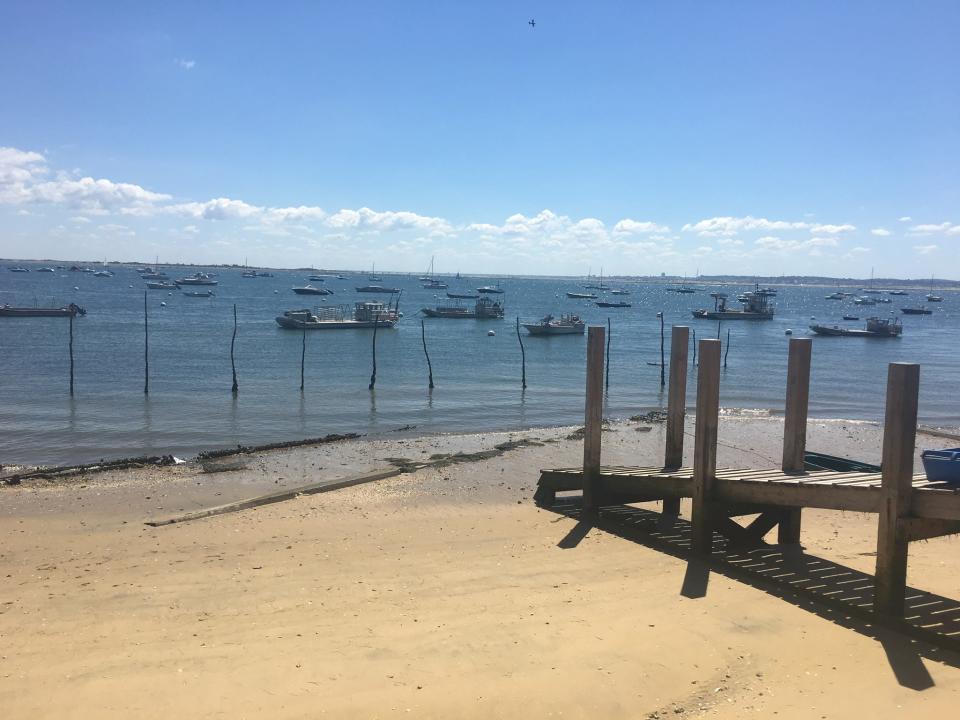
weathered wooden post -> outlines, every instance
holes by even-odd
[[[145,395],[149,394],[149,349],[148,326],[147,293],[145,290],[144,295],[144,338],[145,342],[144,347],[144,356],[145,374],[144,393]]]
[[[372,340],[372,372],[370,381],[368,386],[368,390],[374,390],[376,381],[376,340],[379,321],[379,312],[375,310],[374,315],[375,320],[374,329]]]
[[[421,329],[422,343],[424,352],[428,366],[428,388],[431,390],[435,388],[432,373],[432,364],[428,353],[425,335],[425,324],[423,319],[421,319]]]
[[[890,363],[888,373],[882,459],[881,505],[879,514],[874,599],[874,608],[877,613],[899,617],[904,615],[909,534],[904,519],[910,514],[919,385],[919,364]]]
[[[306,339],[306,325],[304,324],[302,328],[302,337],[301,360],[301,379],[300,388],[301,394],[304,390],[305,382],[305,361]]]
[[[670,377],[669,381],[666,429],[666,444],[664,464],[666,468],[679,468],[683,461],[685,407],[687,372],[686,364],[689,344],[689,328],[685,326],[673,326],[671,336]],[[663,514],[668,515],[680,515],[680,497],[663,499]]]
[[[696,367],[697,363],[697,344],[696,331],[694,328],[693,333],[693,349],[692,366]]]
[[[660,321],[660,382],[661,388],[665,386],[666,382],[665,375],[665,343],[664,320],[663,312],[662,311],[657,314]]]
[[[237,333],[237,316],[236,303],[233,307],[234,324],[230,350],[232,373],[232,392],[235,396],[238,392],[238,385],[236,373],[234,353],[235,345],[235,341]]]
[[[599,507],[598,484],[601,462],[601,446],[605,328],[601,326],[591,326],[588,331],[584,441],[583,480],[583,505],[585,513],[596,513]]]
[[[69,359],[70,363],[69,382],[69,393],[71,397],[74,395],[74,354],[73,350],[74,346],[74,336],[73,332],[74,316],[72,312],[69,316]]]
[[[700,360],[697,383],[697,397],[695,427],[695,444],[693,460],[693,471],[692,544],[694,552],[705,555],[711,553],[714,514],[710,497],[715,483],[717,439],[719,408],[719,386],[721,342],[716,339],[702,339],[700,343]]]
[[[522,368],[522,388],[524,391],[527,387],[525,369],[525,351],[520,330],[519,315],[516,319],[516,333],[521,350]]]
[[[728,327],[726,338],[726,343],[724,348],[723,361],[723,368],[726,369],[727,367],[727,357],[729,352],[730,346],[730,330]]]
[[[812,340],[808,338],[792,338],[789,343],[782,466],[784,473],[800,472],[804,470],[804,459],[807,423],[812,344]],[[778,531],[778,543],[783,544],[795,544],[800,542],[801,522],[801,507],[782,510]]]
[[[606,348],[605,357],[605,389],[609,391],[610,369],[610,346],[612,334],[611,320],[608,316],[607,321]]]

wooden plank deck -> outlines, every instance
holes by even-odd
[[[734,503],[754,503],[784,507],[805,507],[878,513],[882,502],[881,489],[882,477],[880,473],[820,471],[786,472],[773,469],[760,470],[752,469],[720,468],[715,472],[716,480],[712,497],[716,501]],[[659,494],[663,497],[693,497],[693,469],[689,467],[669,468],[650,466],[600,466],[597,489],[602,493],[651,495]],[[927,479],[923,473],[912,476],[910,517],[960,521],[960,487]],[[583,486],[583,468],[541,469],[541,486],[554,492],[580,490]]]

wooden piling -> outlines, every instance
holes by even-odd
[[[372,340],[372,372],[370,381],[367,389],[372,391],[375,387],[377,370],[376,365],[376,340],[379,321],[379,313],[374,313],[375,319],[374,330]]]
[[[685,326],[673,326],[671,333],[670,373],[666,427],[666,447],[664,464],[666,468],[679,468],[683,461],[684,431],[687,371],[686,367],[689,343],[689,328]],[[680,498],[664,498],[663,503],[663,514],[668,515],[680,515]]]
[[[886,615],[900,617],[904,615],[908,548],[908,525],[904,520],[910,515],[919,384],[919,364],[891,363],[888,370],[882,461],[881,505],[879,514],[874,599],[874,611]]]
[[[693,466],[692,546],[695,553],[708,555],[712,550],[713,517],[711,495],[715,481],[718,421],[719,413],[719,386],[721,341],[714,339],[702,339],[700,343],[700,360],[697,383],[697,396]]]
[[[612,334],[611,320],[608,316],[607,321],[606,348],[605,359],[605,389],[609,391],[610,369],[610,346]]]
[[[520,327],[519,316],[516,319],[516,333],[521,350],[522,370],[522,388],[524,391],[527,387],[525,368],[525,350],[520,331]]]
[[[74,335],[73,331],[74,315],[70,313],[69,320],[69,392],[71,398],[74,394]]]
[[[235,358],[234,354],[237,331],[237,314],[236,303],[233,307],[234,324],[230,352],[232,372],[232,394],[238,394],[238,385],[235,364]]]
[[[601,463],[601,446],[605,328],[601,326],[591,326],[588,330],[585,413],[583,471],[583,505],[585,513],[596,513],[599,506],[599,499],[596,485],[598,481]]]
[[[149,394],[149,348],[148,325],[147,293],[145,290],[144,295],[144,357],[144,393],[145,395]]]
[[[664,320],[663,312],[662,311],[657,314],[660,320],[660,382],[661,388],[665,386],[666,382],[665,375],[665,343]]]
[[[729,352],[730,346],[730,330],[728,327],[726,338],[726,343],[724,347],[723,360],[723,368],[726,369],[727,367],[727,357]]]
[[[305,360],[306,338],[306,328],[305,324],[302,328],[302,337],[301,360],[301,379],[300,388],[301,394],[304,390],[305,384]]]
[[[806,439],[812,344],[811,338],[792,338],[789,343],[782,465],[783,472],[800,472],[804,470],[804,458]],[[795,544],[800,542],[801,520],[801,508],[783,509],[778,530],[778,543],[783,544]]]
[[[696,367],[697,363],[697,344],[696,331],[697,330],[693,329],[693,349],[692,366]]]
[[[435,387],[432,372],[432,364],[428,353],[425,335],[425,324],[423,319],[421,319],[421,333],[423,349],[428,367],[428,387],[431,391]]]

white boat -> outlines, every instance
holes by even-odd
[[[174,281],[176,285],[180,286],[184,285],[199,286],[214,286],[218,284],[218,281],[213,279],[209,274],[202,272],[198,272],[191,276],[181,278]]]
[[[428,289],[448,289],[448,284],[436,278],[434,274],[434,258],[432,257],[426,276],[420,278],[423,288]]]
[[[323,307],[314,310],[304,309],[287,311],[281,316],[276,317],[276,321],[281,328],[299,330],[348,329],[359,329],[379,327],[384,328],[393,328],[399,320],[399,315],[396,309],[381,302],[367,301],[355,303],[353,307],[347,306]]]
[[[585,330],[586,324],[579,316],[571,314],[562,314],[559,319],[549,314],[536,323],[524,324],[523,325],[530,335],[541,336],[552,335],[583,334]]]
[[[334,291],[324,288],[317,288],[311,285],[307,285],[305,286],[292,288],[294,293],[302,295],[332,295]]]

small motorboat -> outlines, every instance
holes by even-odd
[[[296,287],[292,288],[293,292],[300,295],[332,295],[334,291],[324,288],[317,288],[311,285],[307,285],[302,287]]]
[[[920,306],[916,307],[905,307],[901,308],[901,313],[908,315],[930,315],[933,311],[928,308]]]
[[[611,308],[626,308],[633,306],[629,303],[621,301],[614,302],[610,301],[598,301],[595,303],[598,307]]]
[[[187,297],[202,298],[207,298],[212,297],[216,294],[211,290],[196,291],[192,290],[182,290],[182,294]]]
[[[537,336],[563,335],[570,334],[583,334],[586,326],[585,323],[579,316],[570,314],[564,314],[558,319],[553,316],[548,314],[537,323],[525,324],[523,326],[530,335]]]

